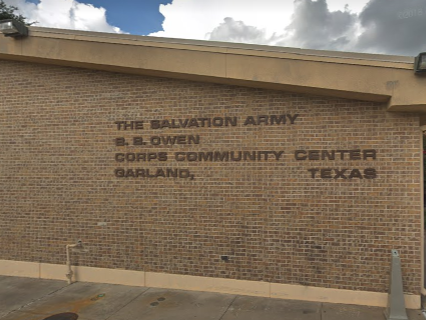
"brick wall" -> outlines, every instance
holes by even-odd
[[[386,292],[388,283],[390,249],[398,249],[402,258],[405,291],[419,294],[421,271],[420,251],[421,209],[420,139],[418,117],[411,114],[387,113],[382,104],[246,88],[7,61],[0,61],[0,239],[0,259],[65,264],[65,245],[81,239],[91,251],[77,258],[80,265],[295,284],[334,288]],[[228,261],[221,260],[222,255],[230,257]]]

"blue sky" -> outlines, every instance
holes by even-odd
[[[138,35],[145,35],[162,30],[162,24],[164,17],[159,11],[160,4],[167,4],[172,2],[172,0],[141,0],[137,1],[133,0],[122,0],[118,1],[114,0],[89,0],[87,1],[80,1],[80,2],[93,5],[95,7],[102,7],[106,9],[106,14],[107,22],[112,25],[117,26],[126,33]],[[40,4],[40,0],[28,0],[25,2],[36,4],[36,5]],[[14,1],[6,1],[19,7],[20,2]]]
[[[136,0],[4,0],[7,4],[17,6],[22,14],[30,21],[37,21],[36,26],[44,27],[115,33],[213,41],[221,41],[325,50],[347,51],[416,56],[420,52],[426,52],[426,0]]]
[[[118,1],[114,0],[91,0],[88,2],[95,6],[100,7],[104,7],[107,11],[107,20],[110,24],[118,26],[125,32],[132,34],[146,35],[155,32],[162,30],[162,24],[164,17],[159,11],[160,4],[164,4],[171,3],[171,1],[159,0],[142,0],[138,1],[130,0],[122,0]]]

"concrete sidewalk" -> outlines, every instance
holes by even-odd
[[[69,285],[64,281],[50,280],[0,276],[0,320],[107,320],[187,320],[191,319],[226,320],[347,320],[384,320],[383,309],[379,308],[323,303],[253,297],[214,293],[174,290],[165,289],[79,282]],[[426,320],[421,311],[409,310],[409,320]]]

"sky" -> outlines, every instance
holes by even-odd
[[[6,4],[18,7],[20,13],[27,17],[28,21],[36,21],[35,26],[68,29],[175,38],[244,43],[312,49],[346,51],[414,56],[426,50],[426,0],[119,0],[3,0]]]

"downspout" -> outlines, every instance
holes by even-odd
[[[73,272],[71,268],[70,251],[73,250],[71,251],[87,252],[87,250],[83,250],[82,240],[78,240],[76,244],[66,245],[66,262],[68,273],[67,271],[66,276],[68,280],[68,284],[72,284],[72,278],[74,273]]]

